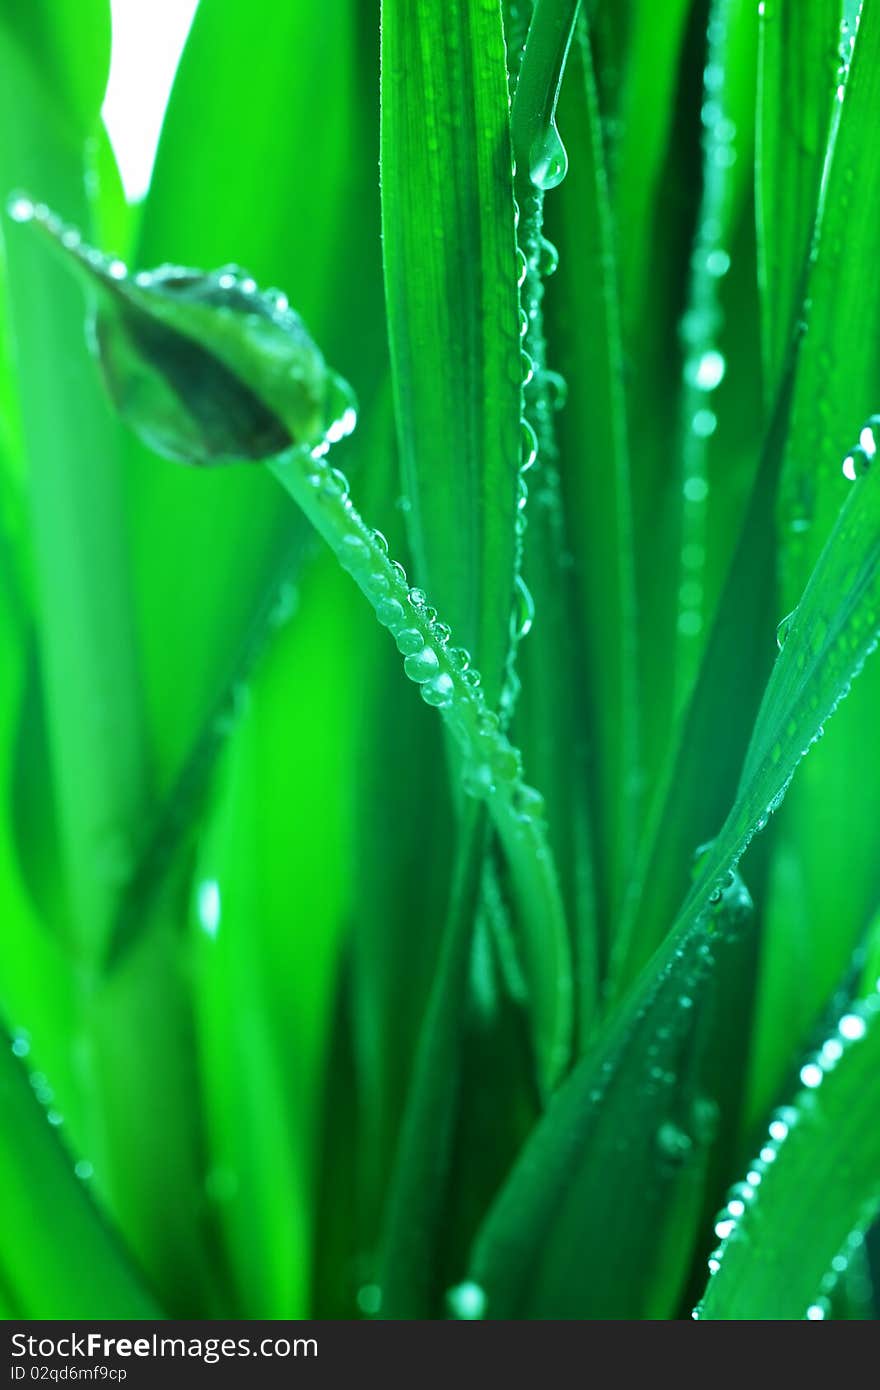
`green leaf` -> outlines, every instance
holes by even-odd
[[[838,78],[841,0],[823,0],[806,19],[796,0],[764,0],[759,31],[759,75],[756,174],[764,359],[769,384],[777,381],[795,329],[818,207],[820,186]]]
[[[875,327],[880,311],[880,291],[865,267],[873,248],[880,202],[880,159],[874,142],[864,138],[880,95],[880,17],[874,3],[863,6],[849,73],[841,81],[843,101],[836,102],[824,175],[821,215],[805,299],[792,423],[777,511],[780,580],[779,617],[793,609],[825,537],[848,493],[848,484],[840,469],[844,454],[864,462],[856,449],[861,429],[880,401],[880,352]],[[812,759],[784,812],[779,870],[774,879],[763,942],[765,966],[753,1075],[753,1108],[759,1115],[784,1081],[793,1038],[801,1040],[817,1020],[875,906],[880,886],[873,826],[877,813],[877,789],[872,778],[852,777],[874,737],[874,712],[880,690],[880,671],[870,669],[842,719],[833,724],[814,764]],[[809,942],[809,960],[795,996],[789,986],[792,954]],[[840,881],[848,883],[844,904],[835,888]]]
[[[55,0],[36,0],[24,6],[13,0],[4,0],[0,9],[0,21],[12,46],[4,61],[4,72],[29,66],[34,80],[43,87],[50,115],[68,124],[72,121],[81,137],[91,132],[106,88],[110,43],[110,9],[105,0],[85,0],[80,4],[59,3]]]
[[[702,1319],[753,1320],[821,1319],[831,1312],[828,1297],[880,1206],[880,1154],[876,1122],[876,1080],[880,1058],[880,1000],[875,996],[847,1011],[815,1056],[808,1059],[801,1071],[802,1086],[793,1104],[773,1114],[767,1138],[744,1183],[737,1185],[715,1228],[723,1242],[710,1261],[711,1279],[696,1315]]]
[[[740,881],[735,880],[683,945],[665,950],[653,970],[559,1090],[528,1141],[476,1239],[468,1276],[485,1292],[487,1317],[498,1318],[622,1318],[671,1316],[686,1277],[691,1246],[697,1231],[709,1148],[717,1130],[718,1107],[704,1089],[706,1049],[711,1038],[715,975],[724,975],[729,942],[745,926],[752,904]],[[640,1278],[631,1278],[634,1262]]]
[[[412,506],[412,534],[420,574],[460,640],[478,660],[490,706],[498,700],[508,647],[514,576],[517,472],[519,466],[522,365],[520,355],[511,145],[507,117],[507,83],[500,6],[456,0],[440,8],[426,0],[413,6],[385,0],[382,13],[382,211],[388,323],[404,484]]]
[[[18,1316],[29,1319],[159,1319],[164,1315],[147,1291],[131,1261],[94,1206],[28,1082],[23,1066],[14,1057],[7,1037],[0,1037],[0,1106],[3,1116],[3,1138],[0,1144],[0,1179],[6,1199],[2,1253],[0,1257],[0,1285],[13,1290]]]
[[[578,707],[586,694],[595,747],[590,763],[595,826],[595,873],[602,933],[606,938],[617,918],[634,848],[637,783],[636,647],[634,573],[628,435],[623,388],[624,371],[615,258],[616,250],[590,47],[583,30],[571,48],[569,75],[560,97],[560,122],[570,154],[570,170],[564,183],[548,201],[549,229],[559,246],[559,269],[547,289],[548,318],[559,367],[568,385],[568,398],[559,416],[561,470],[572,551],[582,559],[564,583],[567,591],[575,590],[574,619],[582,624],[585,671],[578,674]],[[556,724],[548,711],[544,727]]]
[[[13,219],[45,229],[98,296],[92,332],[107,389],[120,414],[148,445],[167,457],[196,465],[266,457],[296,444],[315,446],[328,434],[337,438],[351,431],[356,419],[351,389],[329,369],[302,322],[280,291],[260,292],[254,279],[232,265],[210,273],[181,266],[165,266],[130,276],[124,263],[83,244],[78,232],[21,194],[10,204]]]
[[[474,1257],[474,1279],[487,1282],[491,1302],[493,1284],[513,1285],[516,1299],[551,1225],[564,1233],[575,1211],[564,1204],[574,1166],[581,1158],[581,1126],[589,1123],[587,1078],[607,1061],[613,1066],[613,1045],[619,1045],[669,975],[684,966],[692,968],[704,939],[704,915],[751,840],[781,800],[802,757],[878,642],[880,602],[880,472],[876,471],[856,483],[807,587],[767,686],[733,808],[719,834],[705,852],[697,879],[663,946],[625,1002],[594,1056],[581,1063],[534,1135],[491,1215]],[[561,1298],[566,1278],[561,1276],[554,1286]],[[502,1292],[501,1307],[510,1306],[511,1296]]]

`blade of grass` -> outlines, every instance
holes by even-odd
[[[381,151],[383,236],[388,323],[403,480],[411,506],[412,536],[419,572],[462,643],[477,655],[489,706],[497,704],[508,649],[516,554],[515,521],[519,461],[522,369],[518,327],[512,159],[507,117],[506,74],[500,7],[454,0],[441,9],[423,0],[414,6],[386,0],[382,9],[382,118]]]
[[[569,395],[559,417],[561,471],[572,550],[579,560],[564,588],[574,584],[578,598],[574,620],[583,627],[586,671],[578,686],[577,701],[588,700],[588,715],[581,723],[593,730],[588,769],[596,824],[595,880],[605,950],[629,874],[634,842],[638,785],[637,755],[635,598],[629,483],[629,459],[615,262],[615,245],[588,33],[582,23],[569,56],[570,74],[560,96],[560,122],[569,144],[571,158],[568,176],[548,206],[550,232],[559,244],[560,266],[549,295],[550,328]],[[548,715],[545,728],[556,722]]]
[[[873,245],[880,198],[880,161],[874,142],[865,138],[880,94],[877,73],[880,56],[880,17],[870,4],[863,9],[849,72],[842,80],[829,135],[821,196],[820,218],[803,312],[804,326],[790,440],[777,515],[780,564],[779,618],[794,607],[826,532],[846,496],[849,484],[841,474],[841,453],[858,442],[861,427],[880,399],[880,353],[874,328],[880,309],[878,287],[864,269]],[[869,670],[844,719],[837,723],[785,809],[783,856],[763,938],[765,969],[752,1079],[754,1113],[760,1114],[784,1080],[792,1036],[802,1039],[819,1015],[874,907],[880,886],[872,824],[877,812],[877,791],[871,780],[851,777],[875,738],[873,713],[880,690],[880,672]],[[809,962],[799,990],[792,996],[788,983],[788,958],[809,941]],[[830,50],[814,81],[826,85],[837,64]],[[844,913],[836,885],[847,882]]]
[[[149,769],[130,589],[118,430],[100,396],[84,343],[79,305],[55,267],[10,224],[7,241],[18,382],[21,396],[40,619],[39,648],[54,785],[72,920],[65,946],[75,964],[77,1021],[67,1042],[78,1058],[73,1090],[57,1088],[59,1111],[75,1117],[77,1141],[95,1169],[95,1186],[172,1308],[194,1311],[204,1306],[187,1301],[205,1290],[197,1160],[198,1137],[192,1085],[178,1051],[188,1023],[180,976],[170,968],[166,940],[142,963],[139,973],[106,992],[99,986],[96,967],[149,795]],[[86,222],[83,147],[96,121],[106,69],[106,26],[103,6],[90,7],[88,22],[77,5],[28,6],[26,45],[21,7],[5,5],[0,10],[2,61],[0,180],[5,190],[26,183]],[[94,104],[63,110],[58,106],[67,84],[46,85],[61,59],[84,72],[69,81],[71,92],[89,91]],[[89,31],[80,48],[67,42],[75,12]],[[65,922],[59,915],[47,925],[61,938]],[[152,1122],[159,1107],[167,1118],[164,1132]]]
[[[880,1205],[879,1157],[876,1122],[876,1080],[880,1056],[880,1000],[875,996],[848,1009],[816,1057],[808,1059],[801,1071],[802,1086],[793,1104],[775,1113],[759,1157],[715,1228],[723,1242],[710,1260],[710,1278],[704,1298],[693,1316],[708,1320],[820,1320],[831,1314],[828,1299],[852,1249],[858,1249]]]
[[[670,1317],[687,1272],[690,1249],[698,1226],[706,1161],[717,1126],[717,1107],[701,1086],[708,1021],[713,1011],[712,981],[727,962],[729,942],[742,929],[752,908],[748,895],[737,880],[681,948],[668,951],[611,1026],[579,1062],[532,1133],[476,1238],[468,1278],[484,1293],[486,1314],[494,1319]],[[638,1281],[630,1277],[634,1261],[641,1269]]]
[[[759,245],[759,270],[762,299],[762,343],[768,385],[778,380],[801,307],[802,279],[811,243],[838,78],[841,0],[823,0],[805,23],[803,10],[789,0],[766,0],[760,12],[759,73],[757,120],[756,180]]]
[[[474,929],[485,851],[485,818],[482,806],[472,807],[461,826],[459,849],[440,952],[419,1041],[389,1194],[378,1276],[383,1318],[430,1317],[437,1269],[437,1244],[446,1198],[459,1088],[461,1083],[464,1014]]]
[[[489,1218],[475,1249],[473,1275],[476,1282],[487,1281],[491,1309],[501,1288],[501,1308],[520,1297],[530,1270],[551,1226],[564,1230],[573,1217],[566,1200],[573,1174],[583,1157],[583,1136],[590,1125],[589,1082],[596,1066],[612,1060],[610,1052],[672,976],[695,964],[707,947],[706,916],[713,902],[724,896],[727,880],[749,843],[783,797],[799,763],[825,718],[834,711],[880,638],[877,615],[880,604],[880,473],[874,472],[857,483],[814,571],[767,687],[745,762],[736,801],[718,836],[706,849],[696,881],[663,946],[631,991],[595,1056],[581,1062],[532,1136]]]
[[[20,1317],[31,1319],[58,1318],[77,1319],[120,1318],[157,1320],[163,1315],[126,1253],[96,1209],[37,1099],[21,1063],[14,1058],[7,1035],[0,1037],[0,1104],[3,1114],[3,1139],[0,1145],[0,1180],[5,1195],[3,1245],[0,1261],[3,1285],[11,1290]]]

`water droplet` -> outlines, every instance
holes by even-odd
[[[94,1168],[92,1163],[87,1159],[79,1159],[74,1166],[74,1173],[77,1178],[83,1181],[89,1180],[94,1175]]]
[[[216,880],[206,880],[199,884],[197,896],[197,914],[200,927],[211,938],[216,937],[219,928],[221,917],[221,895],[219,885]]]
[[[435,642],[442,647],[446,647],[452,635],[451,629],[447,624],[435,621],[431,621],[431,634]]]
[[[545,817],[546,807],[543,795],[536,789],[522,783],[516,788],[513,799],[514,808],[520,819],[528,821],[541,820]]]
[[[22,1031],[20,1031],[15,1034],[12,1041],[11,1048],[13,1055],[19,1058],[23,1058],[29,1055],[30,1051],[30,1042],[27,1034]]]
[[[418,587],[414,587],[409,590],[408,599],[411,605],[415,608],[420,610],[426,608],[427,598],[425,591]]]
[[[538,268],[541,275],[545,277],[552,276],[558,268],[559,260],[559,254],[555,245],[547,237],[541,236],[539,243],[538,256]]]
[[[378,620],[386,627],[393,628],[405,620],[405,613],[402,605],[395,599],[384,598],[378,604],[376,610]]]
[[[468,1280],[450,1289],[447,1294],[447,1303],[452,1317],[461,1320],[477,1320],[484,1317],[487,1303],[486,1294],[482,1287],[474,1281]]]
[[[460,672],[465,672],[469,668],[471,659],[469,651],[463,647],[451,647],[447,652],[447,658],[451,666],[456,670]]]
[[[773,1114],[768,1130],[770,1138],[778,1144],[783,1142],[787,1137],[790,1131],[796,1124],[798,1120],[798,1114],[795,1108],[791,1106],[786,1106],[778,1109]]]
[[[380,1286],[376,1284],[365,1284],[358,1289],[356,1299],[358,1309],[365,1317],[373,1317],[378,1315],[381,1309],[382,1299],[382,1292]]]
[[[14,194],[7,200],[6,207],[8,214],[15,222],[23,224],[32,220],[35,215],[35,208],[32,200],[23,194]]]
[[[822,1067],[818,1063],[810,1061],[803,1066],[800,1071],[800,1079],[803,1085],[809,1089],[816,1089],[821,1085],[824,1075]]]
[[[466,683],[472,688],[477,689],[481,684],[481,676],[479,671],[474,668],[470,668],[463,673],[463,677]]]
[[[660,1126],[657,1132],[656,1139],[657,1147],[662,1158],[669,1164],[680,1165],[686,1162],[693,1150],[693,1142],[690,1136],[684,1130],[674,1123],[667,1121]]]
[[[723,1208],[716,1216],[714,1223],[714,1232],[717,1237],[722,1240],[726,1240],[732,1235],[736,1228],[737,1224],[736,1218],[732,1216],[726,1208]]]
[[[398,561],[395,560],[390,562],[390,566],[396,577],[400,580],[403,585],[407,585],[408,581],[406,571],[403,565]]]
[[[865,475],[870,469],[871,459],[868,453],[861,445],[857,445],[850,452],[843,461],[842,471],[847,480],[854,481],[859,477]]]
[[[422,650],[407,656],[404,663],[404,669],[407,676],[412,680],[418,683],[422,683],[428,680],[436,674],[439,668],[439,663],[436,655],[429,647],[423,647]]]
[[[388,554],[389,546],[386,536],[380,531],[376,529],[372,531],[372,539],[376,546],[381,550],[383,554]]]
[[[564,377],[558,372],[543,370],[541,379],[548,397],[550,408],[555,411],[559,411],[563,409],[567,401],[568,393],[568,385]]]
[[[527,420],[522,419],[520,424],[521,436],[520,471],[524,473],[531,469],[537,459],[538,445],[537,437],[533,428]]]
[[[348,569],[361,567],[369,562],[370,556],[368,544],[362,536],[355,533],[346,535],[343,539],[340,555],[343,565]]]
[[[722,249],[712,249],[706,257],[706,271],[712,278],[722,278],[728,271],[730,267],[730,255]]]
[[[551,120],[535,141],[530,152],[530,179],[536,187],[545,192],[559,185],[563,180],[567,172],[568,162],[567,154],[557,129],[555,121]]]
[[[698,503],[703,501],[708,497],[709,489],[708,481],[704,477],[698,476],[693,476],[686,479],[683,485],[683,494],[686,500],[693,503]]]
[[[517,261],[517,287],[521,288],[526,280],[528,269],[528,263],[525,254],[521,248],[517,247],[516,257]]]
[[[532,380],[534,376],[534,363],[530,355],[526,352],[522,352],[521,356],[522,376],[522,382],[523,386],[527,386]]]
[[[424,638],[419,630],[412,628],[406,628],[396,633],[395,640],[399,651],[404,655],[410,655],[421,651],[424,646]]]
[[[776,628],[776,635],[777,647],[781,651],[785,644],[794,618],[797,610],[793,610],[782,619],[781,619]]]
[[[524,309],[520,308],[519,313],[519,334],[520,338],[525,338],[529,330],[529,318]]]
[[[685,368],[685,375],[687,382],[700,390],[708,392],[716,389],[723,379],[726,369],[726,363],[723,355],[718,351],[713,349],[703,352],[698,356],[689,360]]]
[[[522,639],[530,632],[533,624],[535,612],[534,600],[521,574],[517,574],[515,582],[514,603],[514,610],[511,623],[512,636],[516,639]]]
[[[495,789],[494,777],[491,767],[486,763],[480,763],[466,766],[462,774],[462,787],[467,795],[477,798],[482,798],[492,793]]]
[[[830,1311],[830,1305],[827,1299],[821,1298],[809,1306],[806,1312],[806,1320],[825,1320]]]
[[[701,409],[694,414],[691,424],[693,433],[699,438],[708,438],[714,433],[717,426],[717,419],[714,413],[707,409]]]
[[[865,1019],[858,1015],[850,1013],[843,1016],[839,1021],[838,1030],[843,1038],[849,1041],[859,1040],[865,1036],[866,1030],[866,1024]]]
[[[420,692],[424,701],[430,705],[439,708],[446,708],[452,703],[454,692],[454,684],[452,679],[447,673],[443,672],[421,685]]]
[[[490,755],[490,763],[496,779],[503,782],[513,783],[521,776],[521,757],[518,751],[504,738],[492,751]]]
[[[865,424],[860,432],[859,444],[870,460],[875,456],[880,438],[880,416],[872,415]]]

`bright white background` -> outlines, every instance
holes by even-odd
[[[103,109],[104,120],[117,157],[126,194],[130,202],[143,197],[148,188],[162,121],[175,71],[199,0],[111,0],[113,35],[109,81]]]

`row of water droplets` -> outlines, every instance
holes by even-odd
[[[850,482],[854,482],[869,472],[880,441],[880,415],[875,414],[868,419],[860,430],[858,442],[844,457],[841,468],[844,477]],[[776,630],[777,648],[782,651],[792,626],[797,610],[795,609],[780,620]]]
[[[561,182],[567,170],[567,157],[552,115],[541,126],[529,152],[528,169],[518,169],[515,159],[512,165],[515,192],[516,278],[519,295],[519,328],[522,347],[522,388],[515,530],[514,593],[510,624],[510,646],[499,707],[503,725],[507,726],[514,712],[520,686],[516,668],[517,645],[531,631],[535,613],[534,601],[522,572],[530,486],[537,504],[559,509],[552,422],[553,410],[563,407],[566,387],[562,377],[547,370],[542,309],[543,283],[558,267],[558,251],[542,233],[544,193]],[[505,25],[508,48],[509,88],[508,107],[513,105],[533,7],[511,3],[505,7]]]
[[[64,1117],[55,1104],[55,1093],[45,1073],[38,1070],[28,1071],[28,1079],[36,1100],[44,1109],[47,1122],[57,1131],[64,1123]],[[13,1034],[11,1042],[11,1053],[26,1066],[31,1052],[31,1040],[29,1032],[23,1028],[17,1028]],[[73,1165],[74,1176],[85,1182],[94,1176],[94,1167],[91,1161],[85,1158],[80,1158]]]
[[[410,584],[404,566],[390,556],[384,534],[368,526],[353,505],[347,477],[327,461],[330,447],[353,429],[356,417],[351,407],[327,429],[324,439],[311,450],[294,450],[270,465],[283,483],[294,469],[298,478],[294,495],[371,604],[380,623],[388,630],[403,658],[405,675],[418,686],[422,700],[441,711],[464,753],[463,788],[468,795],[487,799],[497,793],[511,804],[518,821],[532,823],[543,818],[543,801],[539,793],[523,784],[521,756],[505,736],[499,716],[487,706],[481,687],[481,677],[468,650],[455,644],[452,632],[431,604],[423,588]]]
[[[858,628],[866,628],[873,634],[864,645],[864,649],[855,663],[848,679],[843,682],[831,708],[827,711],[826,718],[833,714],[840,702],[850,694],[852,681],[861,672],[865,660],[878,648],[877,614],[866,607],[863,612],[860,608],[851,615],[851,624],[856,630],[849,637],[842,632],[837,639],[837,646],[844,655],[858,649],[863,640]],[[870,416],[861,429],[858,442],[845,456],[842,465],[842,473],[849,482],[856,482],[870,471],[880,440],[880,414]],[[776,629],[777,649],[783,650],[797,618],[798,610],[794,609],[780,620]],[[824,724],[819,724],[815,732],[801,752],[804,757],[824,734]],[[819,655],[825,634],[820,632],[814,641],[814,654]],[[807,661],[806,651],[800,651],[797,665],[803,670]],[[789,782],[768,811],[768,816],[781,801]],[[791,735],[797,731],[793,721],[786,731]],[[760,831],[766,823],[766,817],[756,826]],[[818,696],[813,696],[813,707],[818,708]],[[843,532],[839,538],[842,545],[847,538]],[[776,745],[781,757],[781,745]]]
[[[140,271],[129,277],[129,268],[119,256],[105,253],[87,243],[78,228],[65,222],[44,203],[36,202],[25,193],[15,193],[6,201],[7,213],[18,224],[34,223],[47,232],[67,251],[71,253],[89,269],[113,281],[122,282],[130,278],[133,284],[140,288],[161,287],[163,283],[183,276],[204,278],[205,282],[213,282],[218,291],[235,295],[243,307],[250,299],[263,316],[268,313],[283,323],[286,314],[294,319],[287,295],[280,289],[272,288],[260,290],[256,279],[238,265],[230,264],[206,274],[175,265],[164,265],[149,271]]]
[[[688,1025],[705,976],[711,971],[718,944],[735,940],[752,911],[752,902],[741,878],[731,872],[724,882],[724,890],[714,893],[706,921],[706,936],[683,947],[683,955],[667,964],[666,977],[677,981],[673,1013],[668,1013],[645,1053],[649,1065],[646,1083],[649,1093],[662,1093],[678,1099],[678,1078],[667,1062],[671,1049]],[[720,1114],[716,1100],[702,1093],[693,1094],[684,1119],[664,1119],[653,1137],[662,1174],[671,1178],[716,1140]],[[446,1310],[451,1318],[459,1320],[482,1319],[489,1313],[488,1291],[473,1279],[467,1279],[446,1291]],[[594,1088],[588,1094],[589,1106],[600,1106],[616,1076],[613,1062],[607,1061],[600,1068]],[[687,984],[680,965],[685,951],[688,957]],[[701,847],[695,854],[701,859],[707,847]]]
[[[759,1204],[762,1186],[773,1177],[768,1177],[793,1133],[816,1106],[818,1090],[849,1049],[863,1039],[871,1023],[880,1013],[880,997],[875,996],[841,1015],[835,1029],[815,1054],[807,1058],[800,1070],[801,1088],[793,1104],[781,1107],[772,1113],[764,1142],[742,1181],[735,1183],[728,1191],[724,1205],[715,1218],[714,1232],[720,1242],[708,1259],[709,1278],[717,1275],[731,1249],[749,1239],[752,1209]],[[804,1312],[806,1320],[823,1320],[831,1312],[828,1298],[841,1274],[845,1272],[852,1253],[863,1244],[863,1233],[857,1229],[849,1238],[845,1248],[832,1262],[832,1267],[823,1280],[820,1295]],[[703,1302],[692,1311],[692,1318],[699,1320],[703,1315]],[[880,979],[876,987],[880,993]]]
[[[730,172],[736,162],[735,125],[728,112],[727,87],[730,0],[713,0],[707,32],[707,59],[703,74],[702,130],[703,188],[692,252],[688,304],[679,326],[683,352],[681,447],[682,524],[677,626],[679,638],[678,698],[685,698],[695,671],[698,654],[696,641],[704,627],[706,545],[709,487],[707,464],[708,442],[718,426],[712,400],[726,373],[726,361],[718,345],[723,320],[719,299],[719,284],[730,268],[730,255],[724,244],[725,221],[730,198]]]

